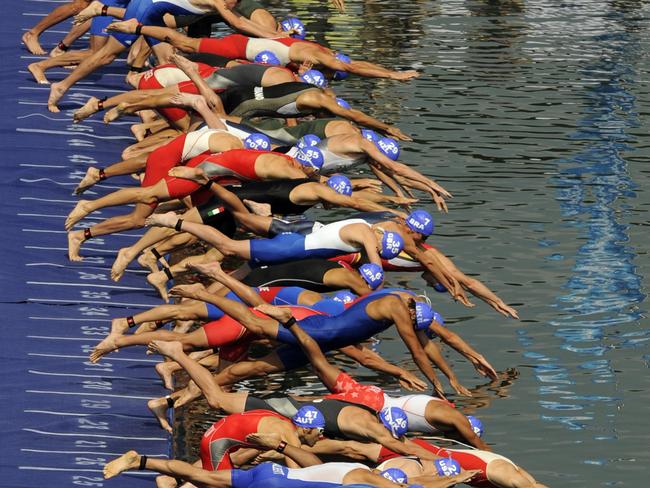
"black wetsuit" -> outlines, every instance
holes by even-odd
[[[344,264],[334,261],[319,259],[308,259],[268,266],[263,266],[256,268],[247,276],[242,280],[246,285],[254,287],[261,286],[299,286],[306,289],[318,292],[324,292],[333,291],[341,288],[335,288],[325,285],[323,281],[326,273],[331,270],[344,268],[348,269]]]
[[[296,187],[313,181],[305,177],[304,179],[292,179],[245,183],[240,186],[228,186],[228,190],[232,192],[241,200],[248,200],[271,205],[271,214],[278,215],[299,215],[313,207],[313,203],[304,205],[293,203],[290,199],[290,194]],[[218,207],[222,205],[220,201],[214,197],[198,208],[201,213],[208,212],[214,207]]]
[[[299,82],[288,82],[268,87],[252,86],[254,85],[232,87],[219,94],[226,113],[235,116],[247,117],[262,116],[285,116],[290,117],[308,115],[315,112],[315,110],[298,110],[295,102],[299,95],[314,90],[323,91],[311,84]]]
[[[193,53],[185,55],[185,57],[195,62],[204,64],[215,67],[224,67],[232,60],[226,57],[210,53]]]
[[[303,401],[288,397],[284,397],[269,399],[263,399],[249,395],[244,406],[244,411],[255,410],[270,410],[290,418],[303,406],[312,406],[318,409],[322,413],[325,420],[325,435],[330,438],[346,438],[339,428],[338,423],[338,418],[341,411],[347,407],[353,407],[365,409],[376,415],[376,412],[362,405],[333,399],[325,399],[314,401]]]

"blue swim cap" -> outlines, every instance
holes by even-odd
[[[380,474],[383,477],[395,483],[406,483],[408,478],[407,474],[402,470],[398,468],[388,468],[388,469],[381,471]]]
[[[307,405],[300,408],[292,418],[292,422],[298,427],[311,428],[325,428],[325,419],[322,413],[316,408],[310,405]]]
[[[362,137],[375,143],[380,139],[380,137],[374,130],[368,129],[362,129],[361,132]]]
[[[356,299],[357,295],[347,290],[341,290],[334,295],[333,300],[338,301],[344,304],[346,304],[350,303]]]
[[[306,148],[318,145],[322,141],[319,137],[313,134],[306,134],[297,141],[296,146],[297,148],[302,150]]]
[[[404,247],[404,243],[403,239],[400,234],[396,233],[397,232],[384,231],[381,243],[381,247],[380,256],[384,259],[390,260],[398,256]]]
[[[459,463],[452,459],[448,458],[446,459],[438,459],[434,461],[434,465],[439,476],[450,476],[458,474],[461,472],[461,467]]]
[[[352,185],[350,180],[346,176],[338,174],[334,174],[327,181],[327,185],[338,193],[349,197],[352,193]]]
[[[282,64],[276,55],[271,51],[267,50],[263,50],[255,56],[253,62],[258,63],[272,65],[280,65]]]
[[[428,212],[424,210],[416,210],[407,216],[406,221],[407,226],[412,230],[421,234],[428,236],[432,234],[434,230],[434,224],[432,216]]]
[[[280,24],[282,29],[286,32],[293,30],[296,32],[290,36],[299,39],[304,39],[306,35],[306,29],[304,25],[298,18],[293,17],[283,20]]]
[[[398,439],[405,435],[408,430],[408,418],[405,412],[401,408],[395,407],[388,407],[383,409],[379,413],[379,417],[384,426],[390,431],[393,436]]]
[[[299,150],[295,157],[295,158],[301,165],[306,166],[310,166],[318,172],[324,163],[324,158],[322,152],[318,148],[314,147],[310,147]]]
[[[433,310],[432,322],[434,321],[444,326],[444,320],[442,316],[438,312],[434,311]],[[427,336],[431,339],[435,339],[438,335],[434,332],[427,326],[426,330],[425,331]],[[432,323],[430,322],[429,326]]]
[[[415,329],[418,330],[428,329],[434,317],[434,312],[432,308],[425,302],[416,302],[415,308],[416,320]]]
[[[384,273],[382,268],[378,265],[374,263],[366,263],[359,267],[358,271],[367,283],[372,290],[374,290],[382,284],[384,277]]]
[[[339,106],[346,109],[351,109],[351,108],[350,104],[343,99],[337,97],[336,100]]]
[[[348,71],[344,71],[336,70],[333,76],[333,80],[342,80],[348,77],[349,75]],[[336,53],[335,56],[336,59],[345,64],[351,64],[351,58],[343,53]]]
[[[470,423],[471,427],[473,431],[477,436],[481,437],[484,431],[482,422],[478,418],[474,416],[468,415],[467,418]]]
[[[271,147],[271,143],[269,137],[261,133],[252,133],[244,140],[244,144],[245,148],[250,149],[270,151]]]
[[[320,70],[311,69],[306,71],[300,76],[300,80],[306,83],[314,85],[320,88],[327,87],[328,84],[324,74]]]
[[[443,285],[440,283],[438,282],[434,284],[433,287],[436,292],[443,293],[447,292],[447,288]]]
[[[374,141],[377,147],[385,156],[394,161],[398,159],[400,152],[400,147],[398,142],[394,139],[387,137],[382,137],[378,141]]]

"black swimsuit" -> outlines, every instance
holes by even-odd
[[[299,82],[288,82],[268,87],[252,86],[239,86],[230,88],[219,94],[225,110],[227,114],[244,117],[265,116],[286,116],[291,117],[312,114],[314,110],[298,111],[295,100],[302,94],[312,90],[322,90],[310,84]]]
[[[336,289],[325,285],[323,281],[326,273],[331,270],[345,268],[344,265],[336,261],[332,261],[321,259],[308,259],[268,266],[263,266],[255,269],[247,276],[242,281],[249,286],[299,286],[312,291],[321,292],[325,292],[332,291]]]

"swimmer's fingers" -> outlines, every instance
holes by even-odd
[[[413,139],[407,135],[402,132],[399,128],[392,126],[385,130],[386,134],[387,134],[399,140],[406,141],[412,141]]]
[[[517,311],[513,308],[502,303],[496,305],[495,308],[497,311],[507,317],[512,318],[519,320],[519,316]]]
[[[448,210],[445,200],[438,195],[434,192],[431,192],[432,198],[437,207],[439,211],[440,211],[447,214]]]
[[[477,372],[484,376],[488,377],[494,380],[498,378],[498,374],[488,361],[481,355],[479,355],[472,360],[473,364]]]
[[[345,12],[345,5],[344,0],[331,0],[332,5],[337,9],[339,13],[341,13]]]
[[[456,483],[462,483],[466,482],[470,480],[483,471],[480,470],[470,470],[466,471],[462,471],[462,472],[458,474],[453,476],[453,482]]]
[[[410,391],[423,391],[427,389],[427,383],[418,378],[418,377],[407,371],[404,371],[400,377],[399,382],[402,387]]]
[[[450,381],[450,384],[456,393],[457,393],[464,396],[471,397],[473,396],[471,392],[465,387],[457,381],[455,379],[454,381]]]

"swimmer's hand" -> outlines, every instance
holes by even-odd
[[[433,395],[438,397],[444,400],[447,400],[445,394],[444,395],[444,390],[439,380],[437,378],[434,380],[433,387]]]
[[[420,379],[416,376],[408,371],[403,370],[399,378],[399,382],[401,386],[405,389],[409,391],[425,391],[427,388],[427,383]]]
[[[490,302],[490,305],[497,311],[503,315],[509,318],[513,318],[518,320],[519,318],[518,312],[513,308],[500,301],[495,303]]]
[[[360,191],[364,190],[369,191],[376,193],[380,193],[382,189],[382,182],[378,180],[371,178],[358,178],[356,179],[352,179],[351,182],[354,191]]]
[[[199,297],[204,290],[203,284],[198,283],[191,284],[177,285],[169,290],[169,295],[173,297],[178,298],[201,299],[197,297]]]
[[[471,392],[465,387],[461,384],[455,379],[449,381],[451,386],[457,394],[469,397],[473,396]]]
[[[406,141],[412,141],[413,139],[407,135],[402,132],[399,128],[392,126],[389,127],[389,128],[385,130],[386,134],[395,138],[399,140]]]
[[[341,13],[345,12],[345,5],[344,0],[330,0],[333,6],[337,9],[339,13]]]
[[[446,486],[452,486],[456,484],[463,483],[469,481],[480,473],[481,473],[481,470],[465,470],[458,474],[443,478],[450,483]]]
[[[246,441],[252,444],[257,447],[273,450],[280,444],[281,440],[280,435],[276,433],[265,433],[257,432],[246,435]]]
[[[472,363],[477,372],[483,376],[488,377],[494,380],[498,378],[498,376],[495,370],[487,360],[482,356],[482,355],[478,354],[469,356],[468,358]]]
[[[439,195],[434,191],[431,191],[430,193],[434,202],[437,206],[438,210],[444,213],[448,213],[448,209],[445,200]]]

